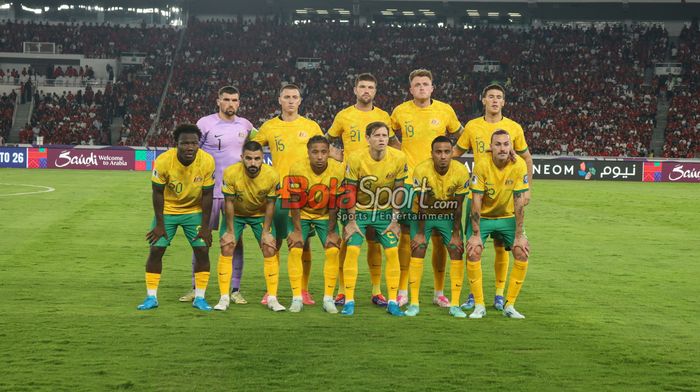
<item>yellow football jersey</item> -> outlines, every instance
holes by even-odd
[[[525,162],[521,157],[517,156],[515,162],[509,161],[503,169],[498,169],[491,158],[481,160],[475,165],[471,181],[471,190],[474,194],[479,193],[484,195],[482,199],[481,217],[487,219],[507,218],[514,216],[514,205],[513,194],[525,192],[529,189],[528,181],[527,168]]]
[[[504,117],[499,122],[493,123],[488,123],[483,116],[470,120],[466,125],[464,131],[456,143],[458,147],[466,151],[471,150],[473,151],[475,163],[483,159],[491,160],[490,147],[491,137],[493,132],[498,129],[506,130],[510,135],[512,147],[519,155],[528,150],[528,146],[525,140],[523,129],[518,123],[508,118]]]
[[[164,194],[164,214],[180,215],[201,212],[202,189],[213,189],[215,182],[214,174],[215,162],[213,157],[202,149],[198,149],[194,161],[186,167],[177,159],[177,149],[175,148],[167,151],[157,157],[151,179],[152,183],[165,187]]]
[[[376,192],[380,188],[392,190],[396,180],[405,180],[408,174],[408,167],[405,153],[396,149],[387,147],[385,157],[380,161],[376,161],[371,157],[369,148],[357,151],[349,156],[346,160],[346,180],[358,186],[356,211],[370,211],[374,209],[386,209],[391,208],[389,201],[389,192],[381,192],[376,200],[372,200]]]
[[[359,110],[353,105],[342,110],[336,115],[332,125],[328,131],[328,135],[335,137],[341,137],[344,145],[344,154],[346,156],[360,149],[369,147],[366,140],[366,129],[367,125],[373,122],[379,121],[383,122],[390,127],[390,117],[388,113],[376,107],[369,111],[363,111]],[[394,132],[389,128],[389,136],[393,138]]]
[[[312,169],[309,160],[296,162],[291,168],[289,174],[290,186],[297,189],[302,189],[308,193],[310,189],[312,194],[308,196],[307,201],[301,209],[300,213],[301,219],[314,220],[325,220],[329,219],[328,206],[330,202],[330,198],[342,193],[342,182],[344,178],[344,165],[333,159],[328,159],[328,166],[324,172],[320,174],[316,174]],[[300,181],[297,177],[303,177],[306,181]]]
[[[246,173],[244,163],[240,162],[226,168],[223,175],[222,193],[226,196],[234,197],[234,216],[249,217],[257,217],[265,215],[267,199],[276,199],[279,182],[279,176],[275,169],[266,164],[261,165],[259,174],[254,178],[250,178]]]
[[[431,158],[417,165],[413,172],[413,188],[417,191],[414,197],[413,204],[413,212],[418,212],[420,201],[419,192],[424,192],[423,203],[423,211],[428,213],[449,212],[453,212],[454,208],[449,201],[455,201],[458,196],[469,194],[469,189],[470,175],[469,170],[465,165],[454,160],[451,160],[450,165],[447,171],[444,175],[440,175],[434,168],[434,163]]]
[[[397,133],[402,133],[402,150],[406,155],[410,171],[418,164],[431,157],[430,146],[435,137],[456,132],[460,129],[461,125],[452,107],[448,104],[433,99],[430,106],[421,109],[412,101],[406,101],[395,108],[391,116],[391,128]]]
[[[258,133],[250,139],[257,142],[264,146],[267,145],[270,147],[272,162],[273,166],[279,174],[281,179],[287,176],[290,168],[293,163],[308,158],[307,148],[306,144],[311,137],[317,135],[324,135],[318,124],[314,121],[301,116],[293,121],[283,121],[279,116],[265,122],[260,128]]]

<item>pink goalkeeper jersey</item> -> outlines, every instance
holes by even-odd
[[[239,162],[242,152],[242,148],[250,131],[255,128],[247,119],[236,116],[233,121],[226,121],[221,119],[217,113],[200,118],[196,125],[202,130],[202,138],[200,142],[200,148],[212,155],[215,161],[215,179],[214,198],[223,198],[222,187],[222,179],[224,170],[229,166]]]

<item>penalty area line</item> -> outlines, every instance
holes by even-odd
[[[16,184],[4,183],[0,183],[0,185],[15,186],[19,186],[36,188],[40,188],[41,190],[30,192],[22,192],[6,194],[0,194],[0,197],[13,196],[29,195],[34,194],[46,193],[55,191],[55,188],[46,186],[33,185],[27,184]]]

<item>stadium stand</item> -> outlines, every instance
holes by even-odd
[[[11,130],[14,111],[17,94],[16,94],[14,90],[9,94],[3,93],[0,97],[0,134],[5,142],[8,140],[10,130]]]

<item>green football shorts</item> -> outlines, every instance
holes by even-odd
[[[170,244],[176,233],[178,226],[182,227],[186,237],[192,247],[200,247],[207,246],[203,239],[196,237],[201,226],[202,219],[202,215],[201,211],[196,213],[184,214],[164,214],[164,226],[167,237],[168,238],[162,237],[152,246],[161,247],[168,247]],[[151,231],[156,225],[156,220],[154,216],[151,226]]]
[[[375,241],[379,242],[383,248],[392,248],[398,246],[398,240],[393,232],[381,233],[388,227],[391,222],[392,210],[375,211],[355,211],[355,220],[362,234],[365,235],[368,227],[374,228],[376,233],[376,237]],[[348,246],[361,246],[365,237],[355,233],[350,238],[347,243]]]
[[[263,230],[264,216],[256,217],[249,217],[235,216],[234,214],[234,235],[236,242],[238,242],[246,225],[250,226],[257,241],[260,245]],[[226,231],[226,220],[222,219],[219,230],[221,238]],[[272,225],[271,230],[273,237],[275,234],[275,229]]]
[[[506,251],[512,248],[515,238],[516,222],[515,217],[491,219],[486,219],[482,217],[480,220],[480,234],[483,244],[490,234],[492,238],[502,240],[504,243]],[[467,231],[466,235],[467,239],[472,235],[472,227],[470,226]]]

